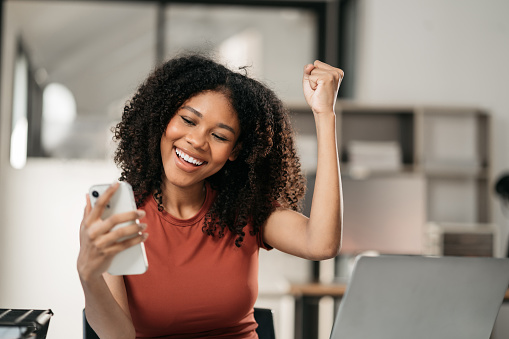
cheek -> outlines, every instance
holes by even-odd
[[[174,123],[172,127],[171,121],[162,136],[160,145],[161,149],[161,152],[164,154],[170,151],[173,146],[173,141],[177,138],[176,134],[177,130],[174,125]]]
[[[233,148],[229,146],[228,147],[224,147],[218,150],[216,154],[218,155],[218,160],[225,162],[228,160],[233,150]]]
[[[167,126],[167,127],[163,135],[163,138],[169,139],[171,140],[177,138],[180,132],[180,130],[173,118]]]

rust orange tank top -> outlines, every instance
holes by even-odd
[[[216,194],[207,183],[207,193],[205,202],[197,215],[190,219],[184,220],[178,219],[165,212],[159,212],[154,198],[150,197],[142,207],[146,212],[146,217],[141,221],[147,223],[147,231],[150,235],[145,244],[149,264],[149,268],[145,274],[124,277],[131,314],[138,338],[224,338],[251,339],[258,338],[255,331],[257,325],[254,319],[253,310],[258,291],[258,253],[263,244],[260,233],[256,236],[249,235],[250,225],[246,226],[246,235],[240,248],[234,245],[235,236],[227,230],[223,238],[208,236],[202,230],[205,215],[212,205]]]

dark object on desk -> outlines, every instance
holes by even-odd
[[[0,338],[9,338],[23,339],[27,338],[40,339],[45,339],[47,334],[50,319],[53,314],[51,310],[16,309],[15,309],[0,309]]]
[[[256,331],[260,339],[275,339],[275,335],[272,309],[254,308],[254,315],[255,319],[259,326]],[[99,339],[99,338],[93,329],[89,325],[85,314],[85,310],[83,310],[83,339]]]

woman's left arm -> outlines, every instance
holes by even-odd
[[[304,69],[303,83],[304,95],[313,112],[316,124],[318,151],[316,177],[310,214],[309,218],[297,212],[287,209],[279,209],[271,214],[264,225],[263,236],[264,242],[277,249],[287,253],[311,260],[321,260],[331,258],[337,255],[341,247],[342,233],[343,206],[341,182],[336,137],[336,117],[334,108],[340,83],[343,77],[343,71],[316,60],[313,64],[307,64]]]

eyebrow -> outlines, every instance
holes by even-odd
[[[203,118],[203,114],[193,108],[189,106],[182,106],[183,109],[186,109],[194,114],[200,118]],[[231,132],[235,135],[236,135],[235,130],[230,126],[223,123],[218,123],[217,126],[221,128],[223,128]]]

